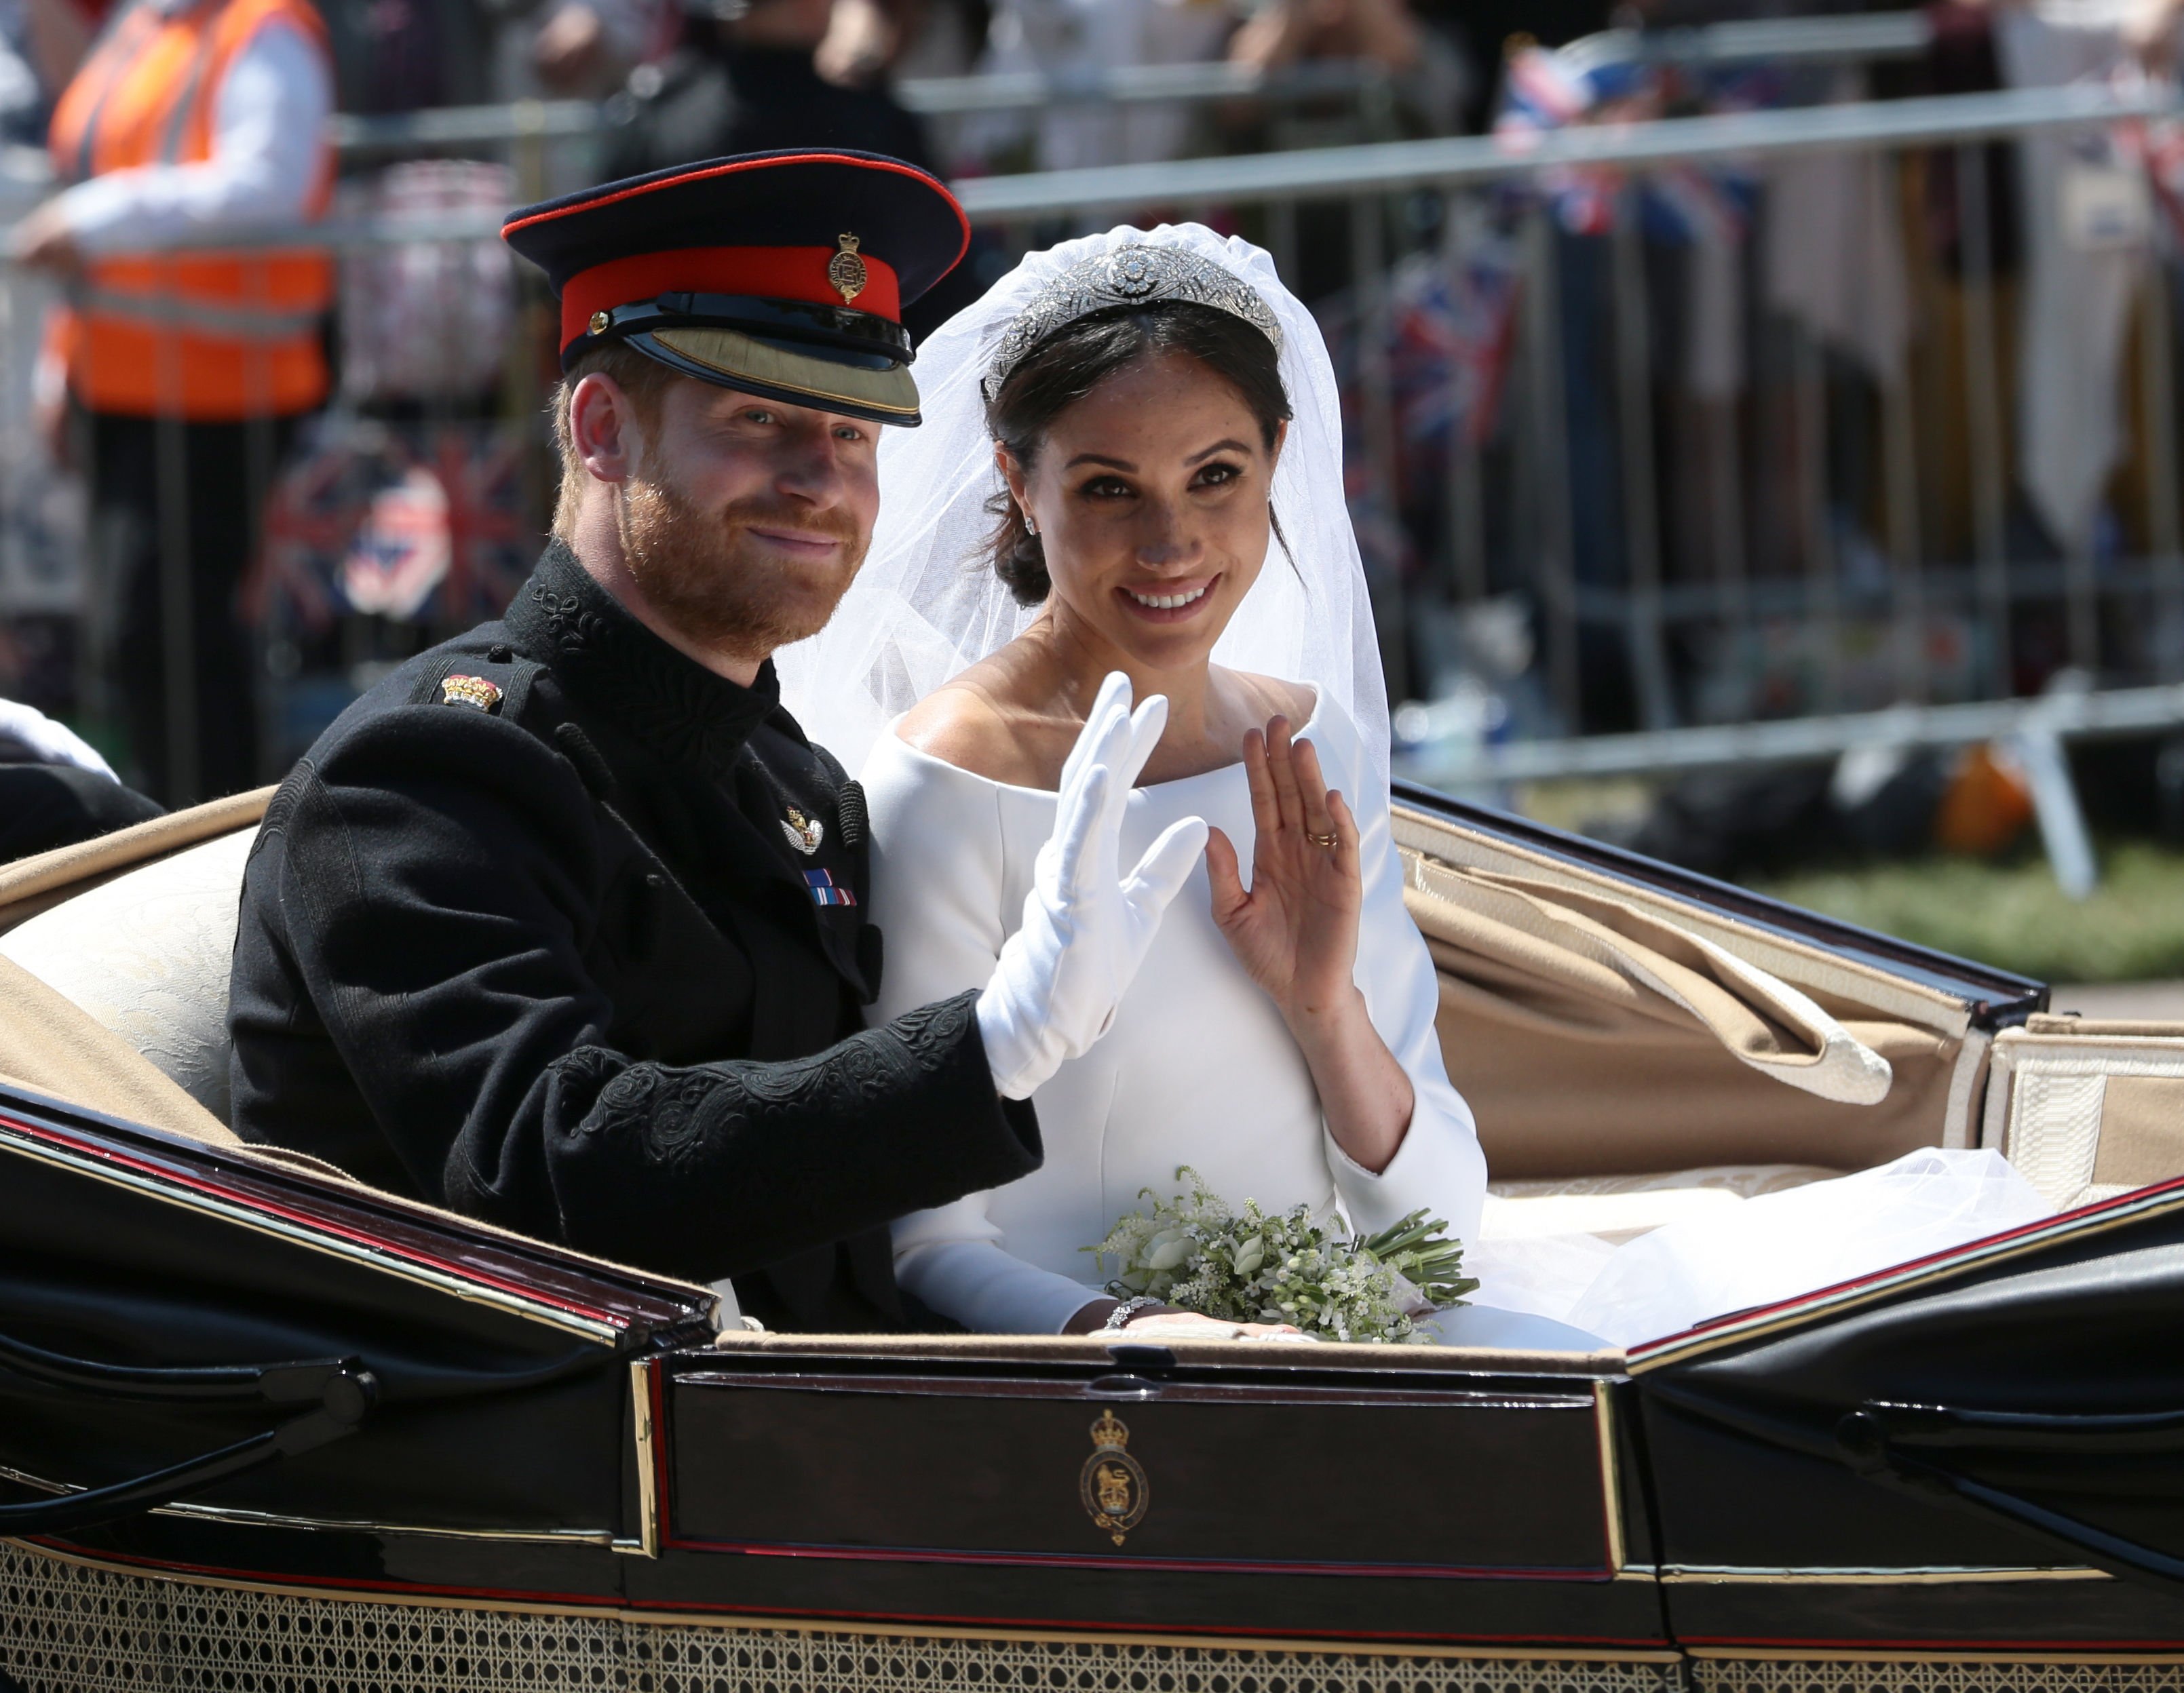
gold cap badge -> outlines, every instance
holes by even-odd
[[[868,284],[868,267],[859,253],[860,237],[851,233],[842,233],[838,237],[839,249],[828,261],[827,273],[829,282],[842,296],[846,304],[852,303]]]
[[[611,319],[605,310],[597,310],[589,318],[588,325],[588,332],[594,337],[603,334],[610,326]]]

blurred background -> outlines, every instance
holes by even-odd
[[[499,611],[533,560],[551,509],[554,319],[543,287],[496,239],[507,207],[607,178],[731,151],[831,143],[911,158],[955,183],[978,230],[964,270],[911,315],[928,331],[1032,248],[1118,221],[1190,217],[1263,243],[1319,318],[1344,381],[1351,503],[1377,609],[1402,778],[1502,806],[1981,960],[2075,985],[2061,1003],[2184,1016],[2184,472],[2178,419],[2184,139],[2175,0],[1992,0],[1906,10],[1784,0],[0,0],[0,698],[69,724],[128,786],[170,807],[277,777],[350,698],[411,653]],[[44,758],[39,735],[0,716],[0,764]]]

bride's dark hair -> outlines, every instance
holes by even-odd
[[[1232,385],[1256,419],[1267,449],[1271,453],[1280,426],[1293,415],[1273,342],[1256,327],[1225,311],[1187,301],[1163,300],[1141,306],[1116,306],[1073,320],[1039,343],[1017,365],[987,406],[988,430],[1028,474],[1055,420],[1111,376],[1145,358],[1171,351],[1188,355]],[[1051,583],[1040,538],[1027,530],[1022,514],[1006,488],[987,504],[997,523],[988,549],[994,570],[1020,604],[1038,605],[1050,595]],[[1287,551],[1276,519],[1273,535]]]

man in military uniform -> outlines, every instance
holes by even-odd
[[[268,810],[245,877],[231,1002],[235,1128],[244,1138],[311,1152],[370,1182],[589,1251],[711,1282],[731,1277],[743,1310],[772,1326],[861,1330],[910,1323],[890,1273],[889,1219],[1024,1175],[1041,1157],[1029,1092],[1098,1037],[1198,848],[1195,838],[1166,841],[1126,877],[1116,860],[1123,804],[1165,715],[1112,678],[1062,779],[1056,834],[989,985],[866,1030],[883,961],[869,911],[862,793],[779,705],[770,651],[823,625],[861,563],[876,515],[878,427],[918,421],[900,310],[961,258],[968,228],[951,196],[922,171],[869,154],[759,154],[665,170],[515,213],[504,232],[561,298],[564,381],[555,409],[565,470],[554,539],[504,618],[420,655],[348,709],[284,782]]]

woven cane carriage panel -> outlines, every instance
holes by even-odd
[[[483,1690],[629,1689],[639,1693],[991,1693],[1000,1690],[1067,1693],[1665,1693],[1677,1685],[1674,1666],[1656,1663],[1440,1658],[1137,1643],[879,1636],[662,1623],[611,1617],[558,1616],[296,1596],[215,1587],[90,1568],[0,1544],[0,1662],[31,1693],[101,1693],[133,1688],[254,1693],[482,1693]]]
[[[2170,1662],[2066,1662],[1904,1660],[1893,1661],[1705,1660],[1691,1662],[1691,1686],[1700,1693],[2165,1693],[2184,1684],[2184,1665]]]
[[[956,1693],[956,1690],[1034,1689],[1078,1693],[1663,1693],[1674,1685],[1672,1665],[1581,1662],[1440,1659],[1145,1644],[873,1637],[650,1629],[632,1653],[638,1686],[664,1693],[789,1693],[805,1688],[861,1693]]]

